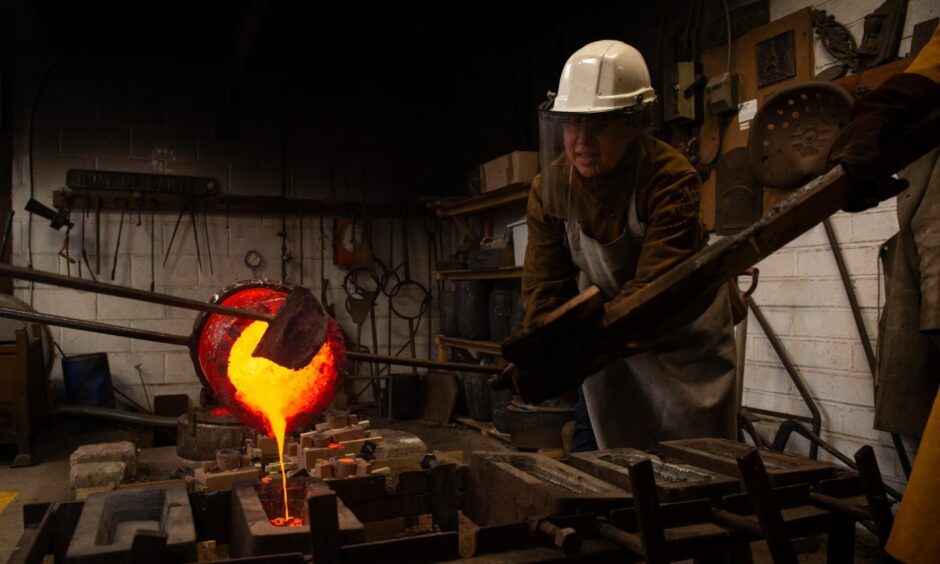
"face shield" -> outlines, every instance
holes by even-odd
[[[620,166],[641,129],[640,112],[626,113],[622,110],[594,113],[556,112],[542,108],[539,113],[540,143],[540,164],[543,207],[548,214],[567,219],[567,212],[574,190],[581,188],[600,188],[611,180],[612,175]]]

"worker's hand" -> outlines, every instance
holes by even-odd
[[[845,211],[856,212],[875,206],[881,201],[894,196],[906,188],[907,182],[891,177],[894,171],[883,151],[898,134],[915,119],[931,108],[940,104],[940,86],[924,76],[908,73],[901,73],[891,77],[875,90],[856,100],[851,111],[852,120],[832,146],[830,153],[830,161],[840,163],[855,182],[849,201],[845,207]]]
[[[508,389],[514,389],[514,378],[518,370],[518,369],[514,363],[508,363],[500,374],[492,376],[488,379],[488,385],[495,391],[500,391]]]

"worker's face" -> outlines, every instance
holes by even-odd
[[[590,178],[604,173],[615,167],[637,135],[637,129],[629,127],[625,120],[612,120],[610,121],[582,122],[570,122],[564,124],[563,135],[564,147],[569,160],[583,177]]]

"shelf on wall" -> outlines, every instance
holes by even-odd
[[[476,270],[454,270],[440,271],[436,272],[436,278],[440,280],[481,280],[504,279],[517,279],[522,277],[523,270],[523,266],[508,266],[494,269]]]
[[[446,218],[479,212],[527,200],[530,187],[529,183],[517,183],[499,189],[483,193],[459,202],[437,207],[436,212],[438,217]]]

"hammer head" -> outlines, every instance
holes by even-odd
[[[266,358],[284,367],[295,370],[303,367],[310,363],[325,341],[330,318],[321,304],[309,289],[297,285],[288,296],[251,355]]]

